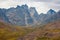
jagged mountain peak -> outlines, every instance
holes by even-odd
[[[48,22],[54,18],[51,16],[55,16],[53,14],[56,14],[56,12],[52,9],[48,10],[47,14],[42,13],[39,15],[35,7],[30,7],[30,9],[26,3],[25,5],[24,5],[19,6],[18,4],[16,8],[12,7],[8,9],[1,9],[0,7],[0,14],[1,16],[0,17],[5,18],[3,19],[6,20],[6,19],[11,22],[12,24],[23,25],[29,24],[27,25],[35,24],[39,22],[43,23],[46,21],[46,24],[48,20]],[[60,10],[58,13],[57,11],[57,15],[59,12],[60,14]],[[60,15],[58,16],[59,18],[60,16]],[[2,16],[3,16],[4,17],[2,17]],[[6,18],[5,17],[6,15]],[[55,17],[55,18],[56,18],[57,17]],[[42,21],[43,22],[41,22],[41,21]]]
[[[26,4],[21,6],[28,7],[28,5]]]
[[[21,8],[28,9],[28,5],[26,4],[24,5],[22,5]]]
[[[37,11],[35,7],[30,7],[30,14],[33,15],[34,19],[35,17],[37,21],[38,17],[39,16]]]
[[[38,12],[37,12],[35,7],[30,7],[30,11],[38,15]]]
[[[55,11],[52,9],[50,9],[50,11]]]
[[[56,13],[56,11],[52,9],[51,9],[49,10],[48,10],[47,14],[52,15]]]
[[[48,10],[51,12],[56,12],[52,9]]]
[[[35,7],[30,7],[30,11],[34,11],[33,12],[35,11],[37,14],[37,11]]]
[[[18,4],[16,8],[20,8],[20,6]]]

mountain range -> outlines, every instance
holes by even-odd
[[[0,8],[0,40],[60,40],[60,10],[57,12],[52,9],[49,9],[45,15],[44,13],[38,14],[38,13],[35,7],[30,7],[30,8],[26,5],[21,5],[20,7],[18,4],[16,8],[12,7],[8,9],[6,9],[2,8],[4,9]]]
[[[44,25],[48,23],[53,22],[57,20],[60,20],[60,10],[57,12],[52,9],[48,10],[48,11],[45,15],[44,13],[38,14],[37,9],[36,11],[35,7],[30,7],[29,9],[28,5],[24,4],[26,5],[24,5],[19,6],[18,4],[16,8],[12,7],[8,9],[4,9],[0,8],[0,21],[6,22],[11,24],[14,25],[27,26],[31,25],[29,26],[40,25]]]

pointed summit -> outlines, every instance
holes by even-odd
[[[52,9],[48,10],[51,11],[55,11]]]
[[[50,9],[47,13],[47,14],[52,15],[54,15],[56,12],[52,9]]]
[[[38,16],[39,16],[37,11],[36,11],[35,7],[31,7],[30,10],[30,14],[35,17],[33,18],[36,18],[36,21]]]
[[[28,5],[26,4],[21,6],[21,7],[25,9],[28,9]]]
[[[20,6],[18,4],[16,8],[20,8]]]

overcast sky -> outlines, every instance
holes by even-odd
[[[17,5],[21,5],[26,4],[30,7],[36,7],[36,9],[40,15],[40,13],[45,13],[50,9],[54,9],[56,11],[60,9],[60,0],[0,0],[0,8],[5,8],[16,7]]]

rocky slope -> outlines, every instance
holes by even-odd
[[[25,36],[19,39],[20,40],[60,40],[60,21],[55,21],[57,22],[53,22],[46,25],[33,32],[28,34]]]

